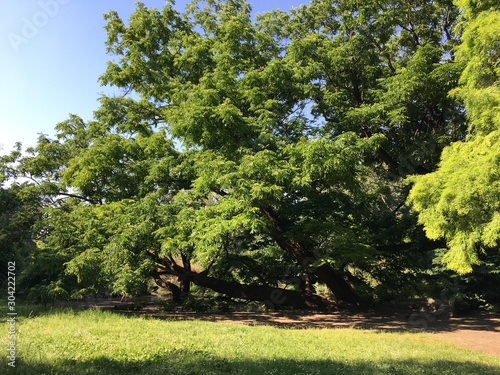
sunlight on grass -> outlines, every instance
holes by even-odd
[[[170,321],[124,316],[92,310],[76,312],[66,310],[46,313],[33,317],[20,317],[18,325],[17,362],[17,374],[121,374],[283,374],[498,374],[500,370],[500,358],[458,348],[435,339],[426,334],[404,333],[380,333],[351,329],[283,329],[266,326],[249,326],[227,323],[216,323],[197,321]],[[7,347],[7,336],[3,335],[0,341],[2,347]]]

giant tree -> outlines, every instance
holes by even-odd
[[[432,2],[422,1],[417,5],[388,1],[360,5],[351,1],[314,1],[289,13],[273,12],[252,20],[250,5],[243,0],[194,2],[181,14],[169,3],[160,11],[139,5],[126,24],[115,11],[107,14],[107,50],[113,57],[100,81],[123,91],[121,96],[103,97],[93,120],[87,123],[75,116],[57,126],[56,140],[42,139],[30,155],[6,164],[32,179],[41,195],[47,198],[45,214],[39,225],[41,245],[68,256],[66,272],[77,277],[80,285],[96,289],[109,285],[138,292],[146,276],[172,291],[177,299],[193,283],[236,298],[257,300],[276,305],[325,307],[331,301],[316,294],[317,283],[324,283],[338,301],[360,302],[359,292],[387,279],[388,275],[404,271],[413,266],[402,262],[401,254],[420,247],[425,249],[443,245],[425,240],[405,202],[407,191],[402,179],[410,173],[424,173],[435,168],[440,150],[451,141],[462,138],[462,107],[446,93],[456,84],[461,67],[453,62],[452,47],[456,40],[451,30],[458,12],[448,1]]]

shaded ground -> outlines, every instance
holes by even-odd
[[[66,306],[85,308],[93,307],[105,310],[110,310],[126,314],[134,314],[162,319],[177,320],[200,320],[217,322],[221,321],[251,325],[269,325],[286,328],[351,328],[386,331],[403,331],[426,332],[440,339],[452,342],[458,346],[478,350],[486,353],[500,356],[500,316],[482,313],[467,317],[449,317],[447,313],[420,311],[388,309],[382,311],[370,312],[337,311],[328,313],[305,311],[240,312],[226,313],[198,313],[181,311],[170,313],[162,312],[152,303],[139,304],[132,302],[121,302],[117,300],[98,299],[92,301],[64,304]]]

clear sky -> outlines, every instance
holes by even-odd
[[[53,136],[56,123],[66,120],[70,113],[77,114],[85,120],[92,120],[92,114],[98,105],[97,100],[101,93],[110,92],[109,88],[101,87],[96,80],[104,72],[107,62],[111,57],[106,55],[104,44],[106,37],[104,26],[103,14],[115,9],[125,21],[135,8],[136,0],[2,0],[0,4],[0,154],[8,153],[17,141],[23,142],[23,146],[34,146],[39,132]],[[250,0],[254,11],[258,13],[278,8],[284,10],[308,2],[308,0]],[[163,8],[165,0],[142,0],[147,7]],[[176,0],[176,7],[182,11],[189,0]]]

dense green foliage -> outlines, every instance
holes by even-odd
[[[32,214],[29,210],[21,208],[21,203],[17,197],[14,190],[0,188],[0,253],[1,265],[5,271],[8,269],[7,264],[8,261],[14,262],[22,267],[24,258],[29,253],[30,239],[30,228],[35,218],[30,216]],[[6,274],[2,272],[0,279],[1,284],[7,279]]]
[[[326,307],[332,301],[317,294],[318,285],[325,285],[334,299],[354,303],[435,292],[446,283],[431,261],[438,249],[448,249],[442,260],[452,269],[462,272],[481,262],[474,249],[479,243],[498,252],[499,221],[497,88],[498,24],[495,12],[480,13],[467,4],[464,21],[451,0],[401,2],[314,1],[289,12],[274,11],[253,19],[250,5],[243,0],[225,1],[193,1],[182,14],[168,2],[162,11],[139,5],[126,24],[115,11],[107,14],[107,50],[112,57],[100,83],[120,89],[123,95],[101,98],[93,120],[86,123],[74,115],[57,126],[54,140],[41,135],[37,146],[23,154],[17,150],[1,161],[6,178],[17,178],[8,190],[37,207],[32,229],[38,246],[25,273],[26,288],[46,286],[53,297],[77,297],[106,291],[140,293],[148,289],[148,278],[170,291],[179,302],[189,291],[192,283],[236,299],[261,301],[270,307],[295,306]],[[44,256],[54,261],[44,280],[31,278]],[[416,182],[409,197],[430,240],[426,236],[408,202],[408,175]],[[490,257],[482,263],[496,268],[499,259]]]
[[[464,2],[465,13],[468,18],[464,21],[462,43],[457,50],[457,57],[465,66],[460,79],[460,86],[453,92],[464,101],[469,120],[469,129],[467,141],[455,143],[444,150],[438,171],[418,178],[409,198],[420,213],[419,220],[424,224],[427,235],[431,238],[446,238],[450,250],[443,256],[443,262],[460,273],[472,272],[472,266],[481,264],[481,255],[490,259],[490,272],[500,273],[498,246],[500,238],[500,69],[499,61],[500,29],[500,7],[493,5],[480,7],[472,3]],[[495,261],[491,265],[492,257]]]

